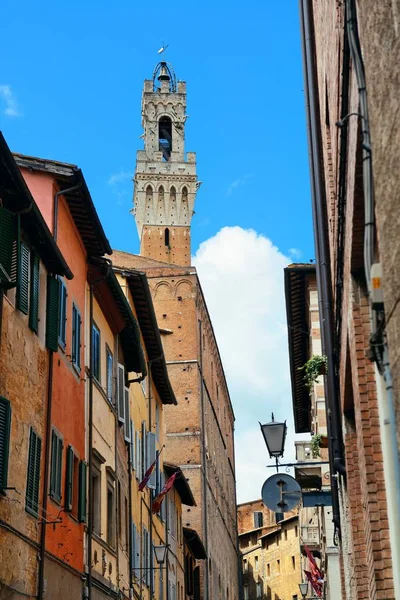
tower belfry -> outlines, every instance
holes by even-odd
[[[199,186],[196,173],[196,154],[188,151],[186,155],[184,145],[186,116],[186,82],[177,81],[172,66],[163,60],[155,67],[152,80],[145,80],[142,97],[142,124],[144,131],[144,150],[138,150],[134,180],[134,214],[140,240],[140,254],[161,261],[184,266],[190,265],[191,258],[190,237],[190,227],[196,193]]]

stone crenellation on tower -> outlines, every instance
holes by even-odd
[[[190,228],[196,194],[199,184],[196,173],[196,156],[194,152],[185,153],[186,95],[186,83],[182,81],[177,82],[172,67],[165,62],[161,62],[156,66],[152,80],[145,80],[142,97],[142,124],[144,131],[143,137],[145,149],[138,151],[134,181],[134,207],[133,212],[138,230],[141,255],[154,258],[161,261],[184,266],[189,265],[191,259]]]

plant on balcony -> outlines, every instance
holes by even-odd
[[[319,376],[326,374],[327,370],[327,356],[314,355],[298,370],[304,370],[305,374],[304,379],[306,383],[305,384],[311,392],[314,384],[318,380]]]
[[[310,446],[313,458],[316,458],[321,457],[320,449],[321,447],[322,436],[320,434],[316,434],[312,437]]]

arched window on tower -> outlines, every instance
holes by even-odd
[[[189,216],[188,197],[188,190],[186,186],[185,185],[182,189],[182,199],[181,214],[183,218],[184,222],[184,224],[188,224],[189,220]]]
[[[166,116],[162,116],[159,121],[159,149],[163,154],[163,160],[168,161],[170,160],[172,149],[172,122],[170,118]]]
[[[146,189],[146,213],[147,217],[149,217],[152,210],[153,190],[151,186],[149,184]]]
[[[164,234],[164,242],[166,247],[169,247],[170,245],[170,233],[169,228],[166,228]]]

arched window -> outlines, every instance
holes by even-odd
[[[169,247],[170,243],[170,233],[169,228],[166,228],[164,234],[164,242],[166,247]]]
[[[184,186],[182,190],[182,200],[183,202],[187,202],[188,200],[188,190],[186,186]]]
[[[159,187],[158,194],[158,198],[159,202],[163,202],[164,200],[164,187],[162,185]]]
[[[172,122],[170,118],[166,116],[162,116],[159,121],[159,149],[163,154],[163,158],[165,161],[169,161],[171,155],[172,149]]]
[[[151,186],[149,184],[146,189],[146,201],[152,200],[153,194],[153,190]]]
[[[176,201],[176,189],[173,185],[170,189],[170,200],[174,202]]]

